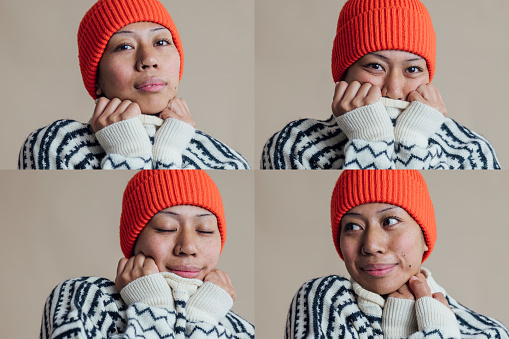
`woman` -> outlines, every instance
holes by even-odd
[[[163,5],[157,0],[144,1],[136,0],[99,0],[86,14],[81,22],[78,33],[78,42],[80,69],[85,87],[92,98],[96,100],[96,106],[89,125],[71,120],[60,120],[31,134],[20,151],[18,168],[45,169],[125,168],[130,169],[175,168],[230,169],[246,169],[250,167],[241,155],[212,137],[194,128],[194,121],[184,100],[176,97],[183,69],[183,49],[175,24]]]
[[[404,338],[409,337],[418,338],[431,336],[460,338],[491,337],[509,338],[509,330],[496,320],[480,315],[457,302],[433,279],[431,272],[421,266],[433,251],[437,236],[434,209],[424,180],[418,171],[348,171],[343,172],[337,182],[332,195],[331,210],[332,236],[338,254],[344,261],[351,280],[335,275],[311,280],[303,285],[294,297],[287,319],[286,338],[321,337],[343,337],[348,338],[369,337]]]
[[[371,169],[407,168],[424,169],[496,169],[500,167],[493,148],[485,138],[446,117],[448,111],[439,91],[431,82],[435,73],[436,39],[430,16],[423,4],[417,0],[394,1],[348,0],[340,12],[332,53],[332,75],[336,84],[332,105],[332,116],[327,120],[303,119],[291,122],[267,140],[262,154],[261,165],[262,169],[328,169],[332,168]]]
[[[220,194],[214,183],[204,171],[140,171],[129,182],[124,193],[120,226],[120,243],[124,258],[120,259],[117,269],[115,283],[103,278],[85,277],[67,280],[56,287],[47,300],[44,310],[40,336],[44,338],[68,334],[74,337],[108,338],[113,336],[132,337],[137,335],[147,337],[204,338],[214,335],[219,338],[254,338],[254,328],[250,323],[230,311],[236,295],[228,274],[217,268],[226,237],[225,217]]]

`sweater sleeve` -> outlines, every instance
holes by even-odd
[[[79,278],[66,281],[56,287],[47,300],[44,309],[41,328],[41,338],[134,338],[157,337],[174,337],[175,311],[168,308],[156,307],[140,302],[135,302],[128,306],[124,302],[111,281],[101,278]]]
[[[154,168],[161,168],[166,169],[175,168],[179,169],[182,168],[182,155],[192,139],[196,129],[190,125],[177,119],[170,118],[165,120],[162,126],[156,131],[153,149],[153,160]]]
[[[138,116],[130,119],[117,122],[105,127],[97,132],[96,137],[107,155],[102,159],[101,166],[104,169],[148,169],[152,168],[152,145],[149,137]]]
[[[431,337],[450,338],[461,338],[459,327],[453,312],[447,307],[440,302],[430,297],[423,297],[416,301],[396,298],[388,298],[384,310],[382,318],[382,327],[385,338],[410,338],[414,339]]]
[[[394,131],[396,142],[395,150],[396,154],[396,168],[424,169],[500,169],[500,165],[493,148],[485,138],[450,119],[445,117],[438,111],[422,103],[415,101],[398,117]]]
[[[72,120],[59,120],[43,128],[38,129],[30,134],[25,141],[19,153],[18,166],[19,169],[89,169],[100,168],[101,164],[101,160],[104,155],[104,150],[98,142],[90,125]]]
[[[349,140],[344,149],[345,158],[344,169],[391,169],[395,168],[393,159],[395,139],[393,126],[385,108],[381,102],[361,107],[336,118],[338,124],[341,129],[347,136]]]

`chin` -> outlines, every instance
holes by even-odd
[[[143,114],[152,115],[156,115],[160,113],[167,107],[167,102],[164,104],[154,104],[144,105],[140,105],[141,113]]]

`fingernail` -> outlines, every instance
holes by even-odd
[[[410,281],[414,281],[419,279],[418,278],[414,276],[413,275],[410,279]]]

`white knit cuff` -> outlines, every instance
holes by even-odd
[[[120,291],[121,296],[127,305],[131,305],[133,303],[140,302],[150,306],[161,307],[172,309],[174,309],[174,303],[171,289],[163,276],[158,273],[157,273],[141,277],[131,282]]]
[[[394,131],[396,142],[407,144],[414,144],[421,148],[426,148],[428,144],[428,140],[435,134],[444,122],[446,118],[437,110],[420,102],[414,101],[410,105],[398,118]]]
[[[219,321],[225,317],[233,305],[233,300],[229,294],[223,289],[209,282],[205,282],[189,300],[186,309],[187,307],[188,321],[204,322],[212,324],[218,324]]]
[[[134,117],[129,119],[117,122],[105,127],[94,134],[107,154],[117,154],[129,157],[137,157],[151,155],[152,147],[149,137],[138,117]]]
[[[159,161],[165,164],[173,164],[177,167],[180,167],[182,163],[182,154],[187,147],[195,132],[195,128],[186,123],[174,118],[169,118],[164,121],[162,126],[158,129],[155,135],[155,140],[153,148],[154,163]]]
[[[382,329],[384,334],[384,338],[408,338],[417,328],[417,320],[415,310],[415,301],[413,300],[389,297],[386,301],[383,312],[382,321]]]
[[[461,338],[458,322],[453,312],[446,306],[439,301],[431,297],[422,297],[417,300],[415,306],[419,331],[437,328],[441,330],[443,337],[452,338]]]
[[[368,141],[378,141],[390,139],[394,139],[394,128],[385,108],[381,102],[376,103],[358,108],[336,118],[337,123],[343,132],[345,133],[349,140],[356,139],[360,139]]]

